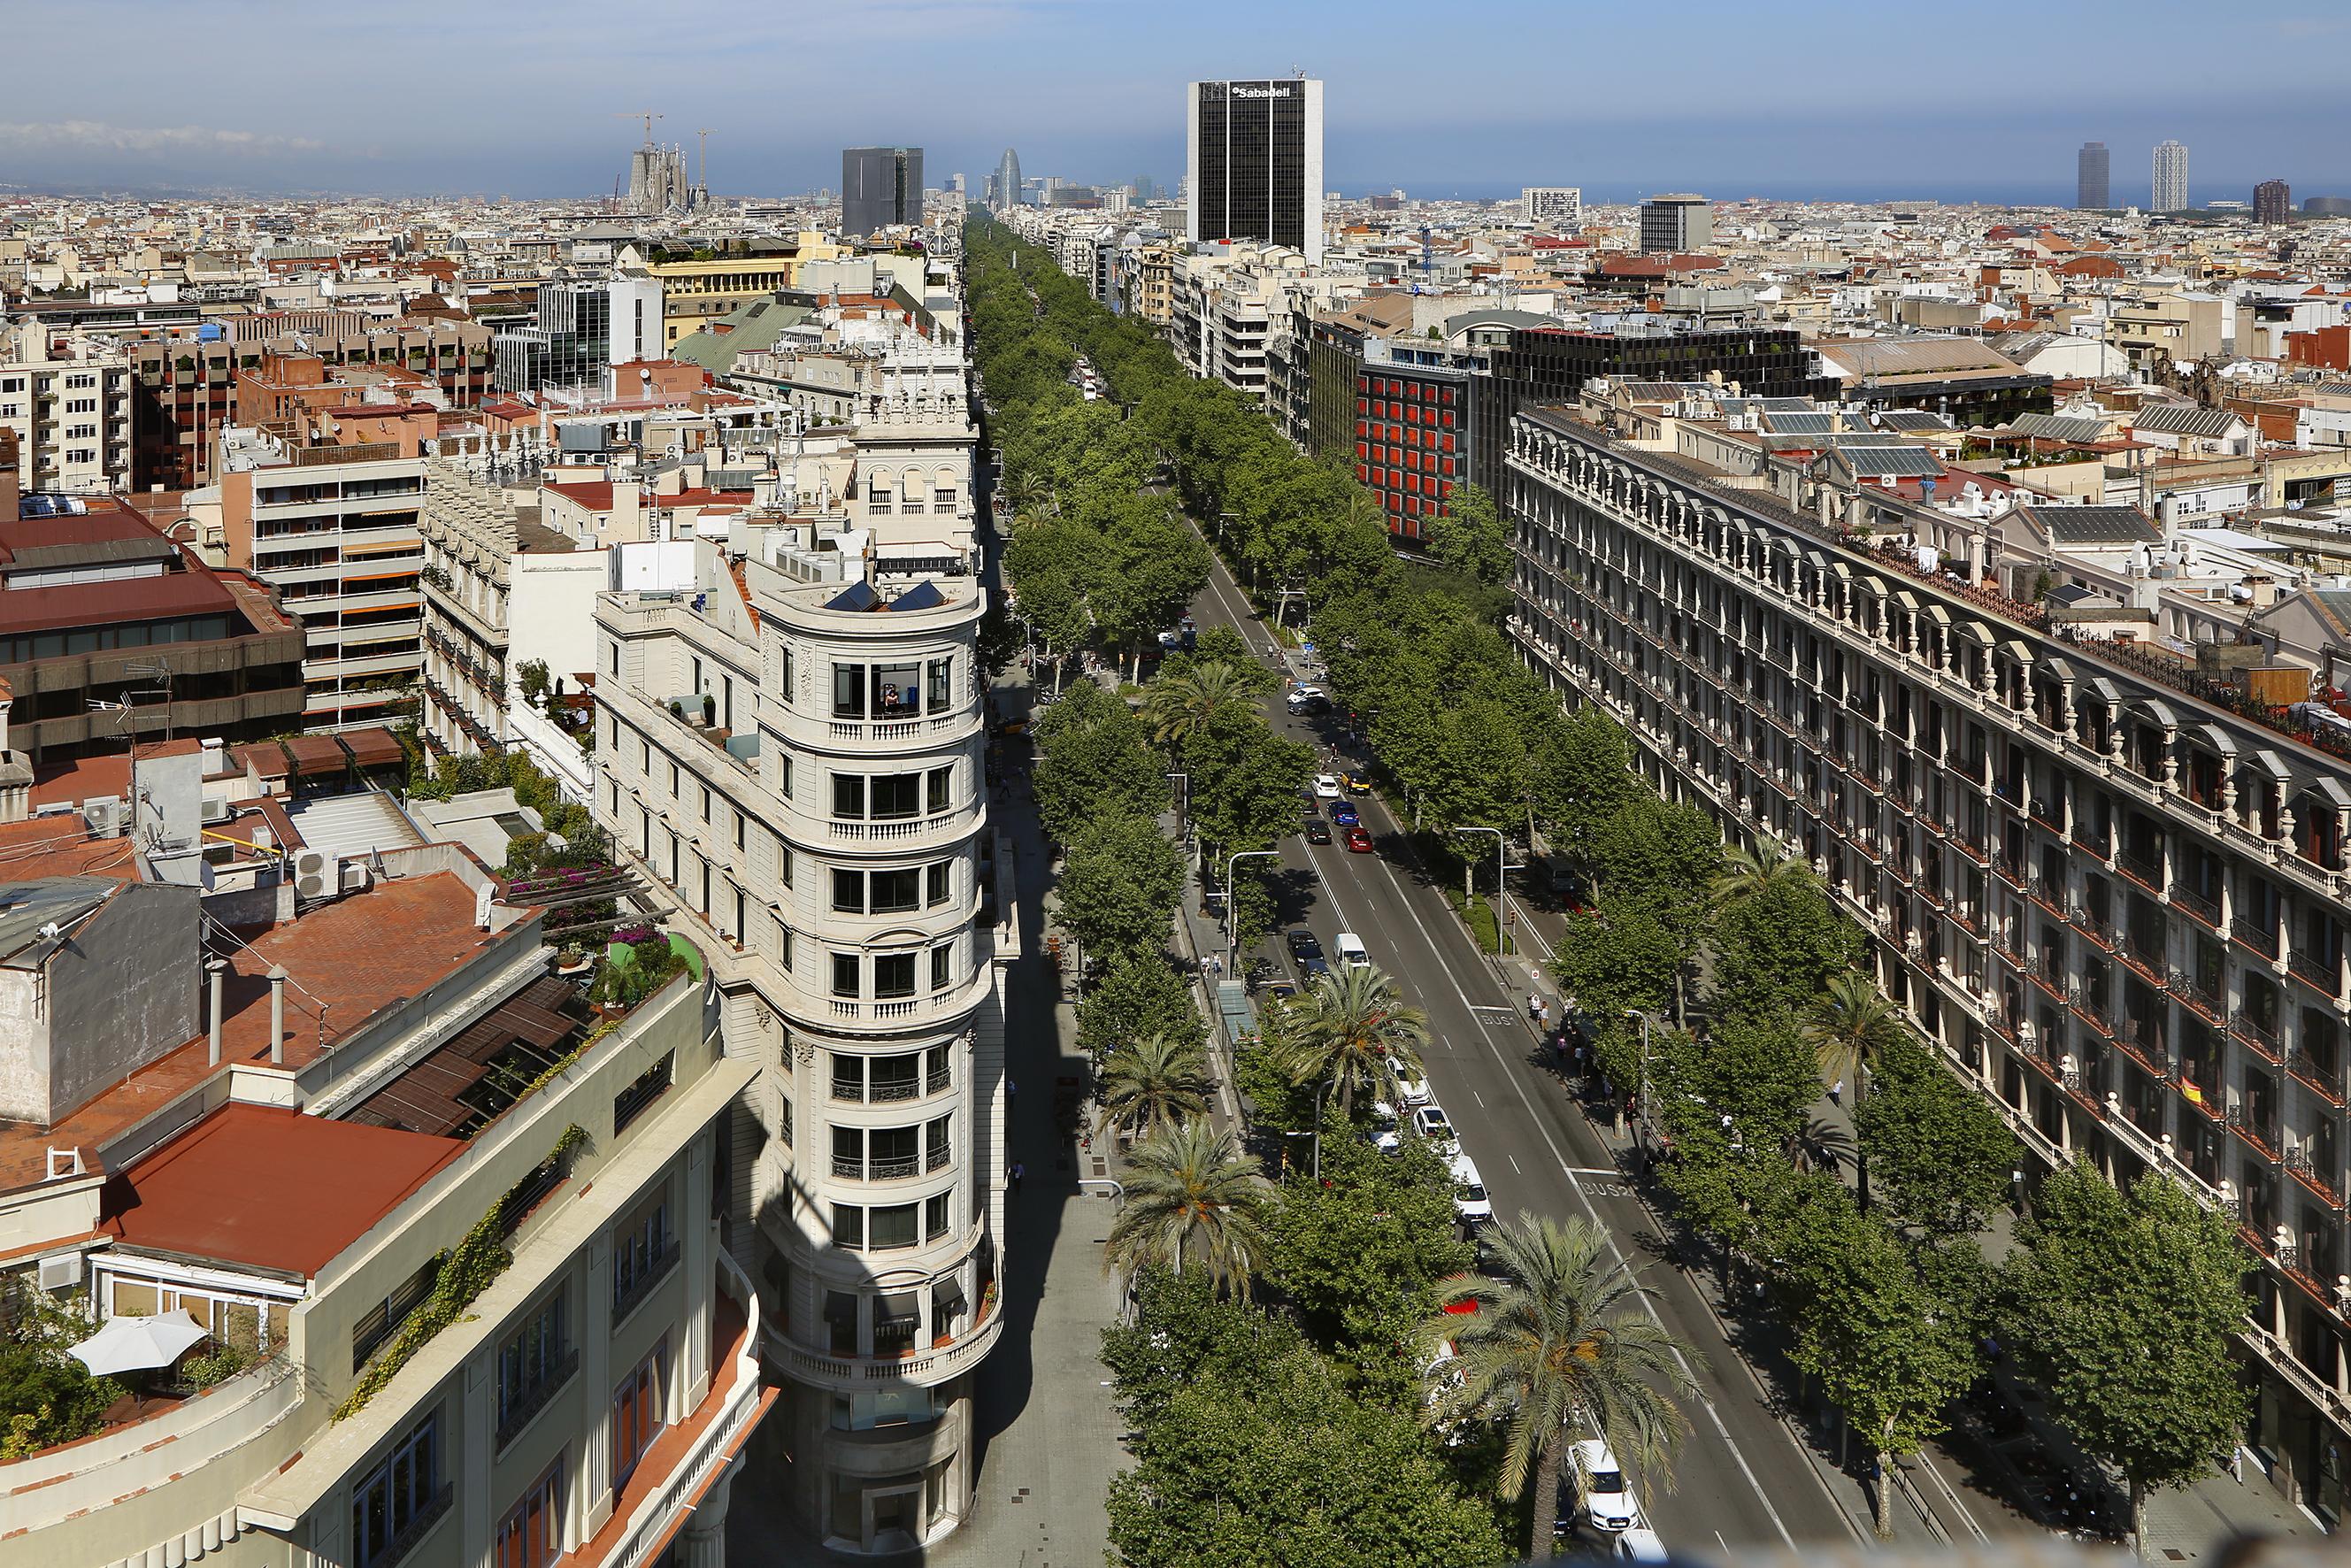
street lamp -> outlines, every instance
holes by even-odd
[[[1280,851],[1239,852],[1228,858],[1225,873],[1225,915],[1228,939],[1227,958],[1227,971],[1232,973],[1237,945],[1238,921],[1233,901],[1234,868],[1238,860],[1249,858],[1279,858]]]
[[[1654,1145],[1655,1139],[1650,1101],[1648,1072],[1651,1018],[1647,1012],[1635,1009],[1625,1009],[1624,1016],[1628,1019],[1637,1019],[1640,1028],[1639,1082],[1637,1091],[1639,1104],[1639,1127],[1646,1134],[1646,1145]]]
[[[1496,838],[1498,875],[1496,906],[1498,956],[1502,946],[1502,924],[1507,897],[1507,871],[1512,868],[1506,862],[1507,841],[1502,831],[1488,827],[1462,826],[1454,830],[1460,833],[1490,833]],[[1465,900],[1474,901],[1474,870],[1465,867]]]

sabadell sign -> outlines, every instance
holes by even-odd
[[[1229,96],[1236,99],[1280,99],[1291,97],[1291,89],[1287,85],[1275,87],[1234,86],[1229,90]]]

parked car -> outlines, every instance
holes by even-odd
[[[1408,1128],[1411,1134],[1434,1145],[1440,1155],[1449,1160],[1458,1151],[1458,1142],[1454,1129],[1443,1109],[1432,1102],[1414,1108],[1410,1111],[1402,1126],[1383,1133],[1374,1140],[1376,1147],[1386,1153],[1401,1152],[1405,1129]]]
[[[1330,826],[1318,817],[1305,820],[1302,831],[1305,838],[1310,844],[1320,845],[1330,845],[1332,841],[1332,834]]]
[[[1646,1526],[1633,1526],[1618,1535],[1614,1543],[1614,1557],[1619,1562],[1645,1563],[1667,1563],[1671,1561],[1670,1554],[1656,1532]]]
[[[1639,1511],[1623,1468],[1603,1440],[1588,1439],[1574,1443],[1573,1454],[1562,1479],[1562,1496],[1575,1499],[1570,1517],[1577,1511],[1596,1529],[1612,1533],[1629,1530],[1641,1523]]]
[[[1343,792],[1339,779],[1334,775],[1326,773],[1317,775],[1312,782],[1315,795],[1319,800],[1335,800],[1340,799]]]
[[[1455,1184],[1454,1209],[1458,1222],[1473,1228],[1489,1222],[1493,1217],[1492,1204],[1475,1163],[1465,1154],[1456,1154],[1449,1162]]]
[[[1364,853],[1371,852],[1374,848],[1372,836],[1360,825],[1349,827],[1345,830],[1345,847],[1353,852]]]

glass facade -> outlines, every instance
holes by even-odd
[[[1319,164],[1319,103],[1312,102],[1319,84],[1301,79],[1195,83],[1196,141],[1191,151],[1198,240],[1256,239],[1312,253],[1320,249],[1319,208],[1309,163]]]

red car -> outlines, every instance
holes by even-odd
[[[1352,852],[1367,853],[1374,850],[1374,842],[1368,831],[1360,826],[1347,828],[1344,836],[1345,847]]]

